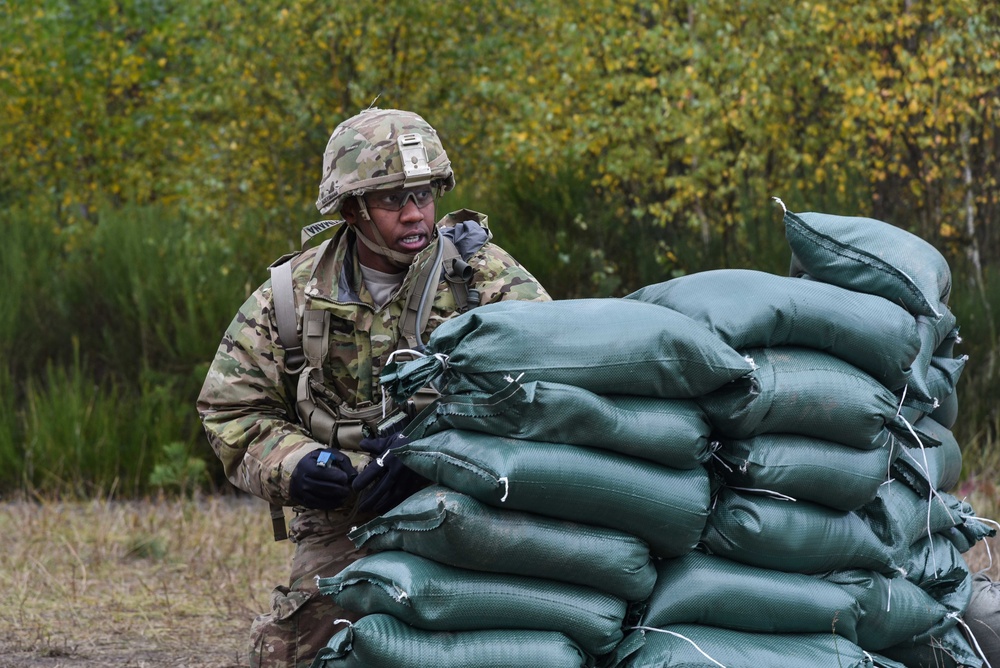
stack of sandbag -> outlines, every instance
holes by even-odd
[[[953,354],[958,332],[946,304],[951,273],[935,249],[902,230],[868,219],[786,214],[786,225],[794,256],[791,278],[738,270],[707,272],[644,288],[625,300],[576,300],[543,304],[514,302],[484,306],[444,324],[431,336],[426,358],[386,368],[382,384],[399,399],[432,382],[443,395],[406,429],[411,442],[395,451],[405,464],[436,483],[350,534],[356,545],[377,552],[319,583],[340,605],[368,616],[333,636],[315,666],[718,666],[764,668],[793,665],[880,666],[980,666],[959,622],[969,603],[971,578],[960,554],[990,532],[968,505],[949,495],[961,468],[960,449],[949,431],[958,416],[954,388],[966,360]]]
[[[384,371],[381,382],[403,397],[433,379],[444,395],[405,430],[411,441],[393,451],[405,464],[436,483],[350,535],[357,546],[377,551],[318,583],[321,592],[366,617],[335,635],[318,657],[316,666],[586,666],[615,651],[623,638],[629,606],[649,599],[657,575],[651,559],[687,555],[701,539],[709,512],[711,476],[704,464],[711,455],[710,424],[695,400],[752,373],[752,363],[691,318],[665,308],[632,300],[596,299],[541,304],[512,302],[484,306],[442,325],[430,336],[428,357]]]
[[[971,508],[946,492],[959,480],[961,452],[949,430],[958,415],[954,387],[966,359],[954,357],[955,321],[946,304],[951,282],[946,262],[934,248],[903,230],[869,219],[785,213],[786,233],[793,251],[792,278],[738,270],[707,272],[644,288],[629,297],[684,312],[756,362],[756,374],[699,399],[721,444],[714,468],[722,481],[698,551],[657,563],[658,581],[635,632],[618,647],[616,659],[620,666],[738,666],[833,665],[982,666],[963,634],[959,621],[969,602],[972,579],[960,555],[992,530],[976,518]],[[736,390],[739,382],[754,385],[750,393]]]

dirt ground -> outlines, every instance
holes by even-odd
[[[292,545],[272,541],[265,503],[243,497],[208,497],[185,501],[57,503],[0,502],[0,531],[4,537],[0,565],[0,668],[243,668],[248,665],[245,644],[251,619],[266,608],[271,588],[285,581]],[[984,542],[965,555],[975,571],[991,564]],[[991,538],[992,576],[1000,580],[1000,541]]]
[[[0,557],[0,641],[0,668],[96,668],[119,667],[236,668],[248,666],[245,645],[251,619],[266,608],[271,588],[285,581],[292,545],[273,542],[265,504],[245,498],[214,497],[188,501],[74,504],[10,502],[0,505],[0,527],[5,541]]]

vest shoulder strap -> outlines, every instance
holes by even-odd
[[[469,284],[473,275],[473,270],[465,261],[453,241],[445,235],[439,235],[439,250],[430,262],[426,263],[420,274],[411,286],[405,304],[400,328],[403,337],[411,349],[418,349],[422,342],[421,336],[426,327],[430,313],[430,303],[434,297],[436,284],[440,277],[442,268],[459,312],[465,312],[471,305],[478,305],[477,299],[471,299]]]
[[[292,259],[299,254],[295,253],[281,257],[269,267],[272,283],[272,296],[278,333],[278,341],[285,352],[285,364],[286,372],[294,376],[300,373],[307,363],[322,367],[322,360],[326,354],[326,344],[328,340],[328,313],[306,310],[301,332],[296,312],[292,274]],[[326,250],[331,240],[327,240],[317,248],[313,270]],[[319,355],[320,364],[313,364],[310,355],[315,356],[316,346],[320,346],[322,351]],[[317,320],[324,320],[327,327],[323,328],[321,323],[313,323]],[[322,313],[326,316],[316,316],[315,313]]]

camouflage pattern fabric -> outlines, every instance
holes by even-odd
[[[228,479],[238,488],[273,503],[290,506],[289,485],[291,472],[306,454],[321,447],[296,421],[294,381],[285,374],[285,354],[278,341],[271,287],[268,280],[247,299],[225,333],[198,399],[198,410],[212,448],[222,462]],[[394,298],[378,310],[364,284],[356,257],[354,231],[342,225],[317,263],[318,248],[307,250],[292,260],[294,299],[299,319],[306,308],[328,310],[331,314],[330,349],[323,371],[330,397],[355,409],[382,402],[378,373],[391,352],[406,346],[399,329],[408,290],[425,263],[433,260],[437,239],[416,256]],[[346,537],[347,530],[370,519],[354,515],[352,502],[342,511],[321,512],[297,508],[290,535],[296,547],[289,587],[278,587],[272,596],[272,611],[255,620],[252,632],[252,666],[287,668],[306,665],[332,635],[336,618],[352,619],[351,615],[315,593],[315,576],[333,576],[359,555]],[[488,242],[466,260],[474,272],[472,287],[479,290],[483,304],[507,300],[550,301],[549,295],[534,277],[500,247]],[[435,295],[424,337],[457,312],[455,300],[443,277]],[[471,218],[488,230],[486,216],[465,210],[443,217],[438,226],[451,226]]]
[[[352,517],[344,512],[309,510],[298,513],[291,523],[290,538],[296,545],[289,586],[279,586],[271,593],[271,611],[255,618],[251,629],[250,668],[307,668],[316,654],[344,624],[335,622],[341,619],[356,621],[362,616],[334,605],[333,598],[317,593],[317,578],[335,575],[353,561],[368,554],[368,550],[357,550],[346,536],[351,527],[372,517]]]
[[[420,115],[407,111],[374,108],[365,110],[340,124],[330,137],[323,159],[323,171],[316,207],[323,214],[339,211],[346,197],[372,190],[401,187],[406,179],[402,156],[396,140],[403,134],[415,134],[421,137],[430,172],[430,178],[441,184],[445,191],[454,188],[455,180],[451,164],[436,131]]]
[[[320,447],[295,421],[293,381],[284,373],[284,351],[278,343],[270,282],[266,282],[243,304],[223,338],[198,399],[198,409],[209,440],[231,483],[244,491],[279,505],[291,505],[288,489],[291,471],[306,454]],[[300,318],[305,307],[331,311],[330,352],[323,370],[334,403],[345,402],[353,409],[382,402],[378,374],[390,353],[406,345],[399,330],[407,290],[425,262],[432,261],[437,239],[417,255],[394,298],[377,310],[363,281],[354,250],[354,232],[345,225],[339,230],[313,273],[316,249],[310,249],[293,260],[293,282],[297,312]],[[550,297],[534,277],[501,248],[489,242],[467,260],[474,271],[473,286],[479,290],[482,304],[508,300],[550,301]],[[440,280],[424,336],[456,313],[456,303],[445,279]],[[463,210],[463,219],[472,214],[486,227],[486,216]],[[438,225],[455,225],[457,216],[450,213]]]

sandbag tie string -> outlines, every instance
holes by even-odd
[[[732,473],[733,471],[732,467],[729,466],[728,463],[713,451],[711,452],[711,458],[715,460],[717,464],[724,468],[729,472]]]
[[[963,519],[974,519],[987,524],[996,525],[999,530],[1000,528],[1000,522],[988,518],[980,517],[973,515],[963,516]],[[993,560],[991,548],[988,540],[981,541],[984,545],[987,552],[988,560],[988,565],[984,570],[990,570],[993,565]]]
[[[897,415],[901,420],[915,440],[921,452],[923,460],[923,467],[914,459],[915,462],[927,480],[929,492],[928,497],[928,505],[926,517],[927,536],[932,535],[931,526],[932,504],[935,497],[938,499],[950,519],[954,522],[955,519],[950,510],[947,503],[941,497],[930,478],[929,472],[930,468],[925,447],[912,425],[904,417],[903,419],[898,411]],[[934,569],[938,570],[936,551],[931,552]],[[903,397],[905,400],[906,387],[904,387]],[[902,402],[899,408],[900,413],[902,409]]]
[[[772,498],[781,501],[798,502],[796,498],[771,490],[763,489],[740,487],[731,486],[728,488],[735,490],[753,493]]]
[[[663,633],[677,637],[689,643],[701,654],[707,659],[721,668],[726,668],[725,665],[717,661],[705,652],[692,640],[678,633],[664,629],[644,626],[635,626],[627,628],[630,630],[639,630]]]
[[[950,612],[945,617],[954,618],[963,631],[963,634],[966,638],[974,647],[976,654],[983,662],[984,668],[992,668],[982,649],[978,643],[974,634],[968,624],[963,620],[958,612]]]

